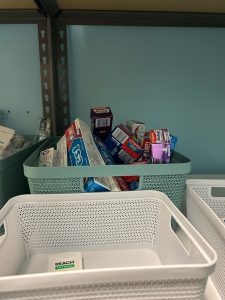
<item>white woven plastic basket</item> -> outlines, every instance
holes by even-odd
[[[218,256],[218,259],[215,270],[211,276],[214,284],[223,299],[225,299],[225,230],[225,226],[220,219],[225,218],[225,180],[191,179],[187,181],[187,217],[196,228],[216,251]]]
[[[100,193],[37,195],[26,195],[15,197],[8,202],[0,213],[0,223],[5,222],[6,234],[0,245],[0,299],[40,299],[44,300],[75,299],[83,300],[98,299],[152,299],[156,300],[189,299],[193,300],[202,299],[208,275],[213,271],[217,257],[214,251],[171,202],[164,193],[153,191],[138,191],[134,192]],[[77,251],[82,252],[84,270],[61,272],[48,272],[48,260],[52,253],[66,252]],[[176,222],[177,233],[170,226]]]

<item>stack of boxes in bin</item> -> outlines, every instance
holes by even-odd
[[[42,151],[40,155],[39,166],[89,166],[121,164],[137,164],[160,163],[169,163],[171,155],[177,141],[176,137],[170,135],[168,129],[146,130],[147,124],[133,120],[126,121],[126,125],[122,124],[117,125],[112,130],[113,115],[110,107],[97,107],[91,109],[90,113],[91,123],[91,128],[84,122],[77,118],[66,131],[64,135],[57,144],[57,149],[52,148]],[[134,190],[138,188],[139,176],[123,176],[121,177],[95,177],[85,178],[84,187],[85,191],[109,191]]]
[[[15,130],[4,126],[0,125],[0,159],[6,158],[7,157],[15,153],[19,150],[23,149],[31,145],[31,142],[27,140],[24,136],[17,134]]]

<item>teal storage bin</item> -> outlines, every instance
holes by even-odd
[[[41,141],[37,143],[20,150],[9,156],[0,160],[0,210],[4,205],[10,198],[18,195],[30,193],[27,179],[24,175],[23,168],[23,162],[32,154],[35,149],[41,145],[45,141]],[[3,224],[0,228],[0,235],[4,234],[4,227]],[[34,137],[26,137],[31,141]]]
[[[191,170],[191,163],[189,159],[176,152],[173,155],[172,162],[168,164],[129,165],[116,165],[96,166],[92,167],[88,166],[84,166],[76,167],[72,166],[64,167],[38,167],[39,152],[55,145],[59,138],[51,138],[40,146],[24,163],[24,173],[28,180],[30,191],[32,194],[51,193],[78,193],[84,191],[83,182],[84,177],[96,177],[119,176],[136,175],[140,176],[139,190],[157,190],[165,193],[180,210],[183,205],[186,180]]]
[[[7,157],[0,160],[0,210],[6,202],[11,198],[17,195],[29,193],[29,188],[28,184],[27,179],[24,175],[23,168],[23,162],[32,154],[35,149],[41,145],[43,141],[27,147],[21,150],[19,150],[13,154]]]

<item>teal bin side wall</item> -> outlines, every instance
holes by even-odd
[[[224,136],[225,86],[224,82],[225,74],[225,29],[213,28],[174,28],[152,27],[68,26],[68,38],[71,115],[73,119],[78,117],[89,123],[89,111],[92,106],[111,106],[114,116],[113,126],[128,119],[136,119],[148,123],[149,128],[156,128],[167,127],[172,133],[178,137],[177,151],[191,159],[192,163],[192,173],[224,173],[225,167],[225,141]]]
[[[36,133],[40,120],[43,115],[42,103],[41,86],[38,35],[38,30],[37,25],[22,25],[18,24],[14,25],[8,24],[7,25],[1,24],[0,27],[0,124],[13,128],[20,134],[33,135]]]

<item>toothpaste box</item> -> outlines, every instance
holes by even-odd
[[[121,176],[117,176],[115,177],[114,177],[118,184],[121,191],[126,191],[130,190],[128,185],[125,179]]]
[[[106,146],[117,163],[131,163],[138,159],[142,154],[143,151],[140,145],[135,141],[133,136],[131,132],[123,124],[119,124],[121,125],[116,126],[112,132],[106,139],[104,142]]]
[[[111,165],[115,164],[115,161],[114,161],[110,152],[103,142],[102,141],[101,139],[96,136],[94,136],[94,140],[99,151],[106,165]]]
[[[56,151],[53,147],[48,149],[47,149],[40,152],[39,162],[38,166],[41,167],[52,167],[56,165],[56,159],[57,153],[56,155]]]
[[[148,161],[150,157],[151,143],[150,139],[149,132],[145,132],[143,137],[139,137],[138,139],[138,143],[142,148],[143,149],[142,158],[143,161]]]
[[[96,177],[89,177],[85,179],[84,186],[84,190],[87,192],[99,192],[110,191],[110,187],[106,178]]]
[[[136,138],[139,138],[144,136],[146,129],[146,123],[143,123],[139,121],[133,120],[130,120],[126,121],[126,127],[133,133]]]
[[[170,161],[171,154],[170,143],[158,143],[154,144],[151,144],[151,159],[152,163],[169,163]]]
[[[107,178],[110,188],[111,191],[121,191],[120,185],[119,184],[115,177],[109,176],[111,177],[107,177]]]
[[[93,138],[92,134],[88,125],[84,122],[77,118],[66,131],[65,133],[67,145],[68,154],[70,163],[70,165],[75,166],[85,166],[104,165],[104,161],[99,152]]]
[[[93,192],[112,191],[121,191],[120,186],[114,177],[110,176],[108,177],[90,177],[85,179],[84,186],[84,190],[87,192]]]
[[[91,125],[92,133],[100,138],[100,139],[104,140],[108,135],[111,132],[112,128],[113,115],[110,107],[93,107],[95,108],[91,108],[90,115],[91,121]]]
[[[60,167],[66,166],[68,165],[67,154],[67,146],[66,139],[65,135],[58,141],[57,146],[57,151],[56,149],[57,155],[56,154],[57,160],[57,166],[62,166]]]
[[[77,118],[66,131],[65,133],[67,144],[68,154],[70,165],[75,166],[94,166],[101,165],[99,166],[105,165],[104,161],[95,143],[90,129],[88,125],[84,122]],[[108,182],[105,178],[99,178],[95,177],[97,178],[86,179],[85,183],[85,188],[89,190],[101,191],[110,190]]]
[[[129,183],[129,187],[131,191],[137,190],[139,186],[139,180],[134,180],[136,181],[133,181]]]
[[[153,130],[155,129],[150,130],[150,139],[151,143],[159,143],[166,142],[166,143],[170,141],[170,138],[168,129],[162,128],[164,129],[159,129]]]
[[[177,137],[176,137],[172,135],[170,135],[170,146],[171,150],[170,148],[172,154],[172,152],[173,152],[177,143]]]
[[[87,166],[89,165],[89,161],[83,138],[83,133],[82,135],[80,124],[80,120],[76,119],[70,126],[66,131],[65,134],[67,146],[68,155],[69,161],[69,165],[74,166]]]
[[[142,145],[143,151],[142,157],[145,161],[149,160],[150,156],[150,152],[151,148],[150,138],[144,138],[143,141]]]
[[[130,183],[134,181],[139,181],[140,177],[141,176],[132,175],[134,176],[128,175],[130,176],[123,176],[123,179],[128,183]],[[137,161],[130,164],[138,165],[142,165],[147,164],[147,161]]]
[[[170,143],[163,143],[163,150],[162,148],[163,153],[162,157],[163,159],[163,163],[168,163],[170,162],[171,152],[171,148]]]

